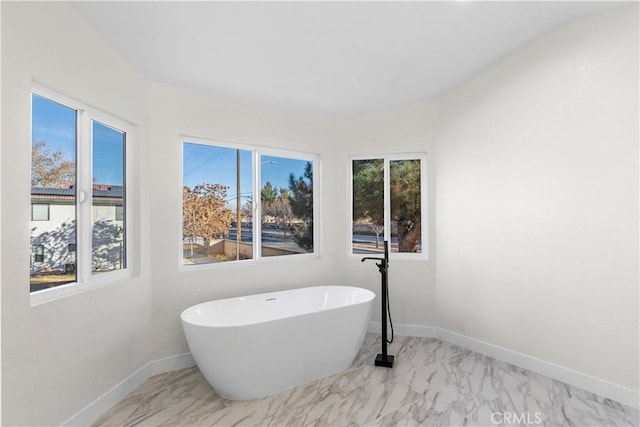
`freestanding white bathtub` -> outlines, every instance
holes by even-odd
[[[343,286],[318,286],[277,292],[210,301],[187,308],[180,316],[190,350],[199,368],[209,383],[219,395],[230,399],[239,400],[259,399],[343,370],[349,367],[361,347],[371,314],[375,293],[362,288]]]

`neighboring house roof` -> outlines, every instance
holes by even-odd
[[[70,200],[75,198],[76,194],[76,188],[72,185],[53,188],[45,187],[32,187],[31,190],[32,199],[65,200]],[[120,185],[93,184],[93,196],[94,200],[123,200],[124,188]]]

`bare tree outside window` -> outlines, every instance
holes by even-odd
[[[250,150],[200,143],[184,142],[183,149],[183,265],[220,263],[250,259],[314,253],[314,203],[313,162],[303,158],[264,155],[260,149]],[[254,192],[261,194],[258,200],[254,200]],[[260,246],[254,245],[259,240]]]
[[[125,159],[126,143],[128,124],[57,95],[51,97],[66,100],[58,102],[33,91],[32,96],[31,196],[30,241],[32,248],[45,248],[32,257],[30,268],[30,292],[74,282],[90,282],[93,276],[127,268],[126,174]],[[77,174],[77,170],[91,171],[93,176]],[[78,157],[77,152],[91,153],[91,157]],[[77,132],[81,128],[90,128],[91,132]],[[87,264],[77,266],[79,261],[88,260]],[[99,115],[105,124],[93,119]],[[86,114],[77,114],[81,107]]]
[[[233,211],[226,207],[227,187],[220,184],[213,184],[203,183],[196,186],[192,189],[187,186],[183,187],[183,235],[188,240],[190,255],[194,256],[194,245],[201,246],[200,253],[207,254],[213,241],[228,236],[234,217]]]

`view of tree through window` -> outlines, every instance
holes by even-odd
[[[313,174],[311,161],[269,156],[261,156],[261,217],[262,256],[271,256],[313,252]],[[276,181],[280,186],[272,184]]]
[[[126,248],[125,155],[126,132],[91,118],[98,113],[85,110],[82,115],[75,109],[33,92],[32,97],[31,214],[30,223],[30,237],[32,252],[30,267],[30,288],[32,292],[73,282],[80,282],[80,272],[84,270],[84,280],[89,280],[89,276],[126,268]],[[78,132],[79,127],[92,127],[89,139]],[[91,260],[84,266],[78,266],[78,251],[82,254],[81,260]],[[88,153],[84,158],[77,157],[79,152]]]
[[[308,160],[289,157],[262,155],[256,151],[198,143],[185,142],[183,146],[183,265],[206,264],[251,259],[255,257],[267,257],[299,254],[313,252],[313,163]],[[255,183],[254,176],[259,173],[259,188],[254,188]],[[254,192],[260,192],[259,200],[254,200]]]
[[[191,143],[183,143],[183,264],[199,264],[249,259],[253,258],[252,199],[253,162],[251,151],[238,149]]]
[[[390,206],[392,251],[413,253],[421,251],[421,181],[420,160],[391,160],[390,165]]]
[[[76,144],[77,112],[73,109],[34,94],[32,100],[31,199],[33,212],[40,210],[39,205],[49,205],[48,217],[34,217],[30,223],[30,237],[32,252],[30,271],[30,290],[35,291],[76,281],[76,252],[68,252],[68,245],[76,242]]]
[[[352,160],[352,253],[357,254],[382,253],[383,249],[382,241],[386,239],[390,241],[390,251],[400,253],[422,253],[422,241],[423,237],[422,220],[422,160],[413,158],[401,159],[392,159],[379,158]]]
[[[354,160],[352,164],[353,176],[353,205],[352,210],[353,230],[352,243],[353,253],[363,254],[383,251],[384,229],[385,220],[384,209],[384,164],[383,159]]]

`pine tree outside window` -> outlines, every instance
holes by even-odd
[[[383,240],[389,241],[391,256],[401,259],[427,259],[426,198],[426,155],[421,153],[355,157],[350,159],[351,186],[350,191],[351,208],[349,233],[350,237],[349,253],[355,255],[383,253]]]

